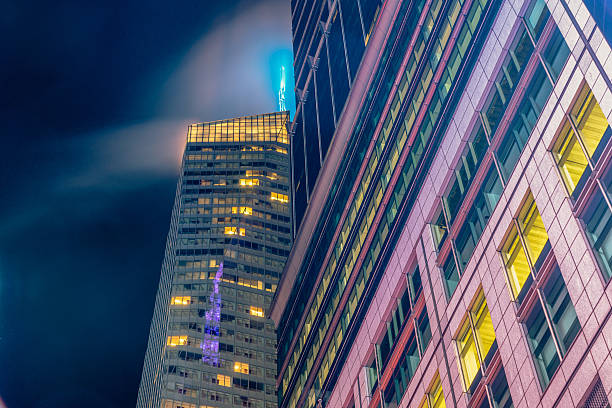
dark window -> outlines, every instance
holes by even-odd
[[[529,341],[534,360],[542,386],[545,388],[550,382],[552,376],[560,364],[560,358],[555,347],[553,338],[540,303],[536,302],[533,308],[530,312],[525,322],[528,334]]]
[[[601,193],[597,190],[583,217],[583,219],[586,225],[587,235],[591,245],[597,257],[598,261],[606,279],[609,280],[612,275],[612,213],[606,203]]]

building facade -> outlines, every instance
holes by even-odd
[[[612,57],[608,5],[593,1],[567,0],[385,0],[378,13],[353,84],[312,192],[272,305],[271,315],[278,327],[278,380],[279,408],[324,407],[608,407],[612,398],[612,285],[612,129]],[[347,2],[331,1],[331,13],[340,4],[345,11]]]
[[[290,129],[292,141],[293,193],[296,198],[293,202],[294,217],[296,226],[300,225],[312,194],[317,177],[330,146],[334,132],[337,127],[350,91],[355,82],[359,67],[382,3],[382,0],[343,0],[334,4],[330,1],[292,0],[291,4],[296,106],[296,111]]]
[[[289,112],[275,113],[190,125],[177,190],[137,403],[137,407],[184,408],[225,407],[276,408],[275,382],[276,372],[276,336],[273,322],[265,317],[291,245],[290,174],[288,127]]]

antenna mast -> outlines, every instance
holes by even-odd
[[[281,67],[281,79],[279,93],[279,111],[286,111],[285,94],[285,72],[284,67]]]

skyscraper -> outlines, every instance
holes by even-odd
[[[313,189],[323,162],[329,149],[334,133],[340,122],[340,118],[350,91],[355,83],[359,67],[382,3],[382,0],[358,0],[326,1],[291,0],[292,15],[296,112],[290,127],[292,142],[293,183],[295,200],[293,202],[296,227],[301,224],[307,204],[314,193]]]
[[[287,134],[289,111],[196,124],[189,126],[164,259],[138,398],[137,407],[174,408],[231,407],[275,408],[276,336],[273,323],[265,317],[291,245],[289,142]]]
[[[611,317],[612,275],[612,53],[610,46],[609,2],[571,0],[387,0],[380,4],[356,71],[330,62],[348,60],[352,47],[346,47],[346,15],[363,13],[365,0],[292,1],[294,24],[294,43],[297,85],[302,90],[302,127],[293,125],[293,156],[306,155],[308,207],[298,210],[301,181],[296,160],[294,179],[296,226],[294,243],[270,311],[279,331],[278,391],[280,408],[311,407],[541,407],[562,406],[609,407],[612,390]],[[331,76],[348,74],[350,89],[337,116],[320,168],[310,177],[308,150],[322,118],[309,113],[308,100],[324,93],[307,85],[316,79],[326,62]],[[302,44],[316,43],[320,32],[303,28],[303,10],[312,10],[327,47],[310,47],[302,54]],[[336,53],[329,47],[334,26],[339,20],[344,46]],[[309,143],[299,152],[300,137]]]

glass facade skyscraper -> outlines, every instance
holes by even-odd
[[[178,185],[138,397],[137,407],[173,408],[234,407],[274,408],[278,405],[275,390],[276,364],[276,336],[273,323],[265,317],[291,245],[292,239],[289,145],[287,126],[290,112],[281,112],[190,125]]]
[[[326,407],[340,408],[537,407],[609,407],[612,394],[612,284],[612,60],[608,1],[554,0],[386,0],[382,3],[357,0],[292,1],[298,108],[292,127],[296,230],[292,249],[270,310],[278,331],[278,379],[279,408]],[[333,102],[341,96],[325,128],[318,97],[329,98],[318,82],[321,73],[329,73]],[[364,11],[376,9],[366,36]],[[347,39],[353,21],[360,21],[361,31]],[[320,139],[322,128],[333,130]]]
[[[313,193],[316,180],[329,148],[350,91],[355,81],[357,72],[381,5],[382,0],[344,0],[337,2],[323,1],[291,0],[292,15],[296,112],[290,127],[292,138],[292,156],[294,196],[294,209],[296,229],[302,221],[306,207]]]

